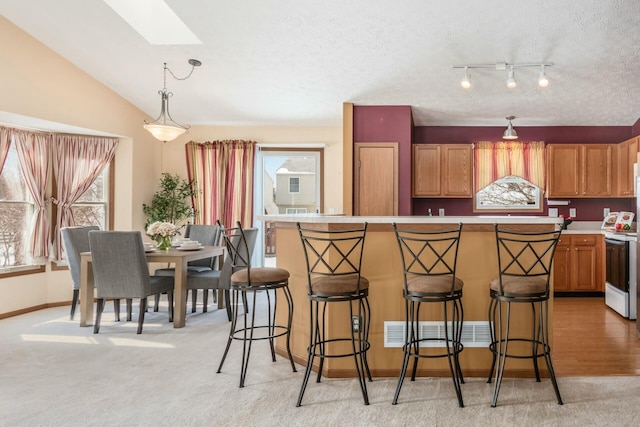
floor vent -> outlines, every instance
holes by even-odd
[[[490,323],[487,321],[465,321],[463,325],[462,338],[462,342],[465,347],[487,347],[490,342]],[[384,347],[403,347],[405,336],[405,321],[384,321]],[[434,321],[420,321],[419,326],[421,336],[432,338],[444,338],[444,330],[442,322]],[[420,344],[424,347],[444,347],[444,343],[437,341],[427,341]],[[451,334],[451,322],[448,322],[448,333]]]

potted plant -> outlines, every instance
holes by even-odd
[[[194,215],[194,211],[191,205],[191,198],[194,193],[192,182],[182,179],[178,174],[163,173],[160,180],[159,189],[154,195],[150,204],[143,204],[143,211],[146,217],[145,230],[151,224],[155,222],[164,222],[171,223],[180,228],[184,225],[183,222]]]

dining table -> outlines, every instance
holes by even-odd
[[[202,259],[216,257],[223,255],[225,250],[223,246],[204,246],[193,250],[186,250],[174,246],[167,250],[156,250],[145,252],[148,263],[171,263],[175,266],[174,285],[174,315],[173,324],[174,328],[181,328],[185,326],[186,319],[187,287],[187,266],[189,262]],[[93,322],[94,283],[91,263],[92,257],[91,252],[81,252],[80,314],[80,327],[92,326]]]

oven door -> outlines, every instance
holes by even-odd
[[[628,261],[628,242],[624,241],[605,238],[606,252],[606,281],[607,283],[623,292],[629,292]]]

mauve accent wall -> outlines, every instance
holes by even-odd
[[[364,142],[398,142],[398,216],[404,216],[412,215],[413,210],[411,192],[412,178],[411,174],[412,115],[410,106],[354,106],[353,115],[353,143]]]
[[[528,127],[514,126],[518,134],[518,140],[523,142],[536,141],[543,141],[547,143],[619,143],[634,136],[632,127],[626,126],[591,127],[587,126],[545,127]],[[414,143],[471,143],[479,141],[500,141],[503,132],[506,127],[414,127]],[[606,206],[612,211],[635,211],[635,199],[626,199],[613,198],[609,199],[562,199],[571,201],[568,206],[557,206],[560,215],[569,216],[569,208],[576,208],[577,214],[576,219],[583,221],[598,221],[603,219],[603,210]],[[441,207],[445,209],[445,215],[479,215],[473,212],[473,199],[414,199],[413,208],[413,215],[425,215],[430,208],[435,215]],[[547,215],[548,207],[545,199],[542,213],[531,214],[511,213],[515,215]]]
[[[411,195],[412,143],[429,143],[448,144],[471,143],[479,141],[499,141],[506,126],[494,127],[465,127],[459,126],[441,127],[429,126],[413,127],[411,106],[354,106],[353,138],[354,142],[398,142],[399,150],[399,215],[426,215],[429,208],[436,216],[440,208],[445,209],[445,215],[460,216],[474,215],[472,199],[413,199]],[[544,127],[525,127],[514,124],[520,142],[543,141],[547,143],[618,143],[640,134],[640,119],[632,126],[566,126]],[[576,208],[578,221],[600,221],[603,216],[603,210],[606,206],[612,211],[635,211],[635,199],[613,199],[565,199],[570,201],[569,206],[557,206],[560,214],[569,216],[569,208]],[[533,215],[546,215],[548,211],[545,199],[544,211]],[[519,215],[518,211],[511,214]]]

